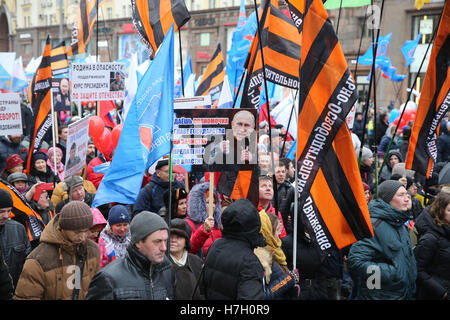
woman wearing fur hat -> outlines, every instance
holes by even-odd
[[[204,299],[198,288],[196,289],[197,280],[200,276],[203,260],[197,256],[188,252],[191,248],[190,238],[192,233],[192,231],[188,223],[184,219],[176,218],[171,220],[170,229],[170,251],[169,258],[172,262],[176,275],[176,283],[175,300],[200,300]]]
[[[195,185],[189,193],[188,204],[188,217],[186,220],[189,224],[193,232],[191,239],[191,243],[192,249],[188,252],[205,257],[208,250],[212,243],[221,237],[221,213],[222,211],[221,204],[218,192],[214,189],[213,204],[213,215],[211,218],[208,213],[209,211],[209,182],[206,182]]]
[[[416,286],[417,268],[409,234],[404,224],[411,218],[408,209],[410,199],[405,187],[400,181],[386,180],[378,186],[378,198],[369,203],[369,210],[375,237],[362,239],[351,246],[347,262],[354,285],[355,298],[359,300],[403,300],[412,299],[415,293]]]
[[[33,185],[38,182],[57,183],[60,181],[59,177],[53,173],[47,163],[48,157],[45,153],[41,151],[36,151],[32,156],[31,164],[31,168],[29,176],[29,185]]]
[[[416,228],[418,229],[420,236],[414,251],[418,266],[417,289],[416,299],[431,299],[435,300],[442,299],[450,300],[450,278],[449,274],[450,266],[450,193],[441,191],[434,200],[431,206],[422,211],[422,212],[416,220]]]
[[[108,222],[106,226],[101,233],[100,236],[103,240],[108,258],[108,263],[116,259],[122,258],[126,253],[128,245],[130,244],[131,238],[130,229],[129,231],[130,218],[128,210],[126,206],[122,205],[114,205],[110,210],[108,216]]]
[[[93,222],[93,218],[89,206],[80,201],[73,201],[64,207],[60,213],[47,225],[41,236],[39,246],[30,253],[25,262],[15,293],[15,300],[73,300],[84,299],[90,282],[99,269],[100,254],[97,245],[87,238]]]

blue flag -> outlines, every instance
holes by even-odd
[[[409,66],[413,61],[414,63],[414,54],[420,39],[423,36],[420,32],[415,40],[407,40],[404,44],[401,49],[401,51],[405,59],[406,63],[405,62],[405,67]]]
[[[242,75],[243,77],[244,66],[251,44],[257,28],[256,14],[254,11],[247,19],[245,12],[245,1],[241,0],[240,13],[236,29],[234,33],[233,32],[231,47],[227,54],[227,60],[226,73],[228,77],[230,85],[230,88],[233,98],[235,97]],[[235,104],[239,106],[240,102]]]
[[[140,191],[144,173],[154,162],[170,152],[170,142],[173,124],[173,101],[174,79],[173,26],[166,35],[153,61],[140,82],[134,99],[129,109],[111,165],[102,180],[95,196],[92,206],[94,208],[106,203],[116,202],[126,204],[130,204],[135,202]]]
[[[379,37],[378,42],[377,52],[376,54],[375,63],[381,63],[386,57],[390,42],[392,35],[392,33],[387,34],[389,35]],[[373,45],[371,45],[364,55],[359,57],[358,60],[358,64],[365,65],[372,65],[373,59]]]
[[[297,140],[294,140],[294,142],[291,146],[291,147],[288,152],[287,152],[285,157],[294,161],[294,153],[296,152],[297,146]]]
[[[183,69],[183,73],[184,89],[186,89],[187,82],[192,73],[192,66],[191,57],[189,54],[188,60]],[[179,98],[183,95],[183,91],[181,87],[182,83],[182,81],[181,76],[180,76],[175,85],[174,94],[174,98]]]

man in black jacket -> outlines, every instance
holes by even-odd
[[[249,200],[245,199],[239,199],[228,206],[224,211],[222,215],[222,224],[223,226],[222,237],[214,242],[211,246],[208,251],[204,268],[204,276],[202,285],[204,289],[206,299],[215,300],[253,300],[264,299],[263,279],[264,275],[264,270],[260,262],[252,250],[259,246],[265,246],[265,240],[260,232],[261,226],[259,215],[257,210]]]
[[[278,210],[281,214],[286,231],[289,235],[292,231],[292,219],[290,216],[290,209],[291,205],[294,201],[295,194],[295,190],[293,186],[286,180],[289,167],[287,163],[285,158],[281,158],[275,168],[275,176],[277,184],[277,198],[278,202],[277,207]],[[272,201],[273,206],[275,207],[275,196]]]
[[[170,261],[166,255],[168,235],[168,227],[165,221],[159,215],[147,211],[143,211],[132,220],[130,226],[131,238],[131,242],[127,249],[127,254],[123,258],[115,260],[99,271],[91,281],[86,299],[89,300],[166,300],[175,298],[175,291],[176,277]]]
[[[13,204],[12,198],[8,191],[1,189],[0,190],[0,255],[3,255],[5,261],[12,279],[14,288],[15,288],[19,279],[26,257],[31,251],[30,243],[24,226],[18,222],[10,219],[9,218]]]

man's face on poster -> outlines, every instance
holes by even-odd
[[[245,138],[249,138],[253,131],[254,131],[255,125],[255,121],[254,117],[250,112],[246,111],[241,111],[236,113],[232,121],[231,126],[232,126],[233,134],[237,141],[240,141]]]
[[[69,83],[67,79],[62,79],[60,83],[60,89],[61,93],[65,95],[68,94],[69,88]]]
[[[69,153],[69,156],[70,160],[74,160],[75,158],[76,148],[72,148]]]

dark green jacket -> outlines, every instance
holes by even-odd
[[[397,210],[379,198],[369,203],[369,210],[374,231],[374,237],[361,240],[352,245],[348,258],[348,266],[355,283],[356,299],[394,300],[411,299],[416,291],[415,283],[417,275],[416,261],[413,252],[410,238],[404,222],[410,219],[408,212]]]

